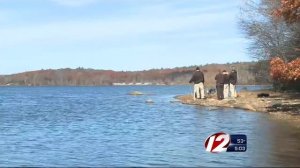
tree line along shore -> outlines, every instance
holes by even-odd
[[[75,69],[65,68],[67,69],[55,69],[41,70],[26,72],[9,75],[0,75],[0,85],[5,86],[89,86],[112,85],[116,84],[123,85],[182,85],[187,84],[197,65],[193,66],[162,69],[155,69],[140,71],[123,71],[101,70],[79,68]],[[214,77],[218,70],[219,69],[225,69],[229,70],[231,66],[235,66],[238,72],[239,84],[243,85],[247,85],[270,84],[270,81],[266,80],[261,80],[261,77],[257,73],[257,69],[256,62],[235,62],[237,63],[217,64],[200,65],[199,67],[203,70],[206,80],[206,85],[214,86]]]

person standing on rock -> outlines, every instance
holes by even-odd
[[[224,99],[228,98],[229,96],[229,73],[225,70],[223,70],[224,85],[223,93]]]
[[[229,79],[230,87],[229,85],[230,93],[230,97],[235,98],[237,97],[236,87],[237,81],[237,72],[233,66],[231,72],[229,75]]]
[[[215,77],[216,82],[217,96],[218,100],[222,100],[224,97],[223,93],[224,87],[224,77],[221,70],[219,70],[219,72]]]
[[[199,67],[197,67],[196,70],[193,75],[190,81],[188,82],[190,83],[194,83],[194,90],[193,94],[194,100],[199,99],[204,99],[204,75],[202,71],[201,72]]]

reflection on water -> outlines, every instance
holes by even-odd
[[[170,102],[175,95],[188,93],[191,89],[187,86],[135,86],[130,87],[6,87],[0,88],[0,166],[273,166],[295,166],[300,165],[300,159],[298,153],[300,149],[300,130],[280,122],[271,120],[267,114],[248,112],[242,110],[224,109],[209,110],[201,107],[184,105]],[[209,135],[220,131],[234,134],[240,133],[248,135],[248,148],[246,153],[229,153],[211,154],[204,151],[204,141]],[[136,90],[152,94],[141,96],[131,96],[126,93]],[[146,99],[153,99],[155,104],[145,104]],[[255,89],[260,87],[251,87]]]

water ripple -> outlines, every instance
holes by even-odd
[[[270,120],[267,115],[258,113],[249,113],[242,110],[220,109],[210,111],[205,108],[183,105],[179,103],[170,103],[174,96],[180,94],[186,94],[190,89],[186,86],[146,86],[136,87],[130,86],[128,87],[8,87],[0,88],[0,166],[131,166],[163,167],[184,166],[284,166],[300,165],[298,153],[300,149],[299,139],[300,131],[292,128],[287,125]],[[204,151],[203,143],[210,134],[221,131],[232,133],[243,133],[248,135],[249,148],[246,153],[233,153],[211,154]],[[141,96],[131,96],[126,93],[136,90],[152,94]],[[148,99],[153,99],[154,103],[150,105],[144,102]]]

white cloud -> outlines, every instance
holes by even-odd
[[[160,36],[167,37],[171,34],[179,37],[190,36],[191,39],[195,34],[199,37],[206,37],[208,38],[214,35],[208,35],[210,29],[232,20],[230,11],[221,14],[217,12],[203,12],[203,8],[199,8],[197,13],[197,7],[180,8],[174,7],[167,3],[163,3],[143,7],[133,11],[130,15],[120,15],[113,18],[107,18],[83,20],[79,21],[75,20],[61,22],[41,23],[33,23],[19,27],[14,27],[0,28],[0,48],[15,46],[23,46],[50,45],[71,44],[81,42],[108,42],[115,40],[126,41],[136,37],[153,36],[157,35]],[[87,3],[92,3],[98,0],[51,0],[61,3],[72,5],[79,4],[83,5]]]
[[[80,7],[78,6],[88,5],[96,2],[98,0],[50,0],[60,5],[74,7]]]
[[[178,0],[64,0],[47,0],[51,3],[68,7],[72,10],[50,6],[42,6],[29,5],[23,10],[10,8],[8,13],[0,10],[0,55],[3,65],[11,64],[12,71],[22,71],[27,68],[34,69],[49,67],[74,67],[78,66],[95,67],[102,63],[103,68],[120,68],[130,69],[135,68],[144,69],[145,64],[133,65],[128,64],[128,68],[124,64],[128,59],[132,63],[141,58],[149,59],[149,68],[153,66],[170,66],[190,64],[187,60],[199,59],[199,53],[217,59],[225,59],[212,56],[222,52],[230,51],[239,52],[238,48],[243,40],[237,37],[234,28],[236,10],[231,3],[215,0],[219,4],[211,3],[205,3],[201,0]],[[150,62],[168,56],[174,61],[164,61],[159,64]],[[88,5],[95,5],[91,11],[87,8],[82,9],[76,7],[91,7]],[[124,61],[120,60],[118,65],[114,60],[124,56]],[[18,70],[14,67],[24,67]],[[216,49],[215,46],[221,47]]]
[[[31,43],[36,44],[47,43],[45,44],[70,43],[88,40],[95,40],[102,41],[114,39],[127,38],[144,35],[159,33],[164,33],[180,31],[189,31],[189,29],[197,29],[199,30],[212,25],[220,20],[227,19],[224,16],[215,14],[202,14],[186,16],[176,16],[154,17],[142,14],[131,17],[110,19],[108,20],[103,19],[101,20],[79,21],[60,22],[37,25],[33,25],[24,27],[0,29],[0,47],[11,46],[22,44],[29,44]]]

